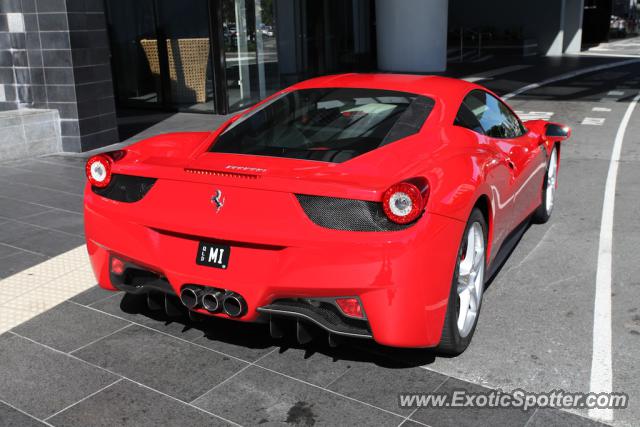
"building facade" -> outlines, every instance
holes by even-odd
[[[155,111],[183,111],[225,115],[243,109],[285,86],[318,75],[345,72],[387,71],[427,73],[446,69],[448,44],[458,47],[457,34],[463,39],[476,31],[493,31],[496,46],[505,40],[519,48],[533,38],[539,54],[553,55],[580,51],[584,0],[543,0],[544,8],[536,1],[531,13],[525,14],[510,1],[477,2],[473,0],[84,0],[0,0],[0,110],[49,109],[59,114],[62,149],[66,151],[87,151],[119,141],[116,112],[129,109]]]

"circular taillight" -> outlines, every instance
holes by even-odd
[[[91,157],[87,162],[85,170],[88,179],[91,185],[100,188],[107,187],[111,179],[111,174],[112,160],[107,156],[102,154]]]
[[[424,199],[420,190],[416,185],[408,182],[401,182],[390,187],[383,195],[382,203],[384,211],[389,220],[399,224],[407,224],[417,219],[420,215],[424,207]]]

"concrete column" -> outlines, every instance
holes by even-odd
[[[435,72],[444,71],[446,67],[447,28],[448,16],[448,0],[376,0],[376,5],[378,68],[383,71],[408,72]]]
[[[565,0],[564,23],[563,49],[565,53],[576,54],[581,51],[582,35],[582,28],[584,5],[584,0]]]
[[[565,0],[543,0],[535,3],[536,7],[532,10],[531,17],[528,21],[528,26],[532,29],[532,33],[536,35],[538,42],[540,53],[547,56],[559,56],[563,53],[565,13]]]

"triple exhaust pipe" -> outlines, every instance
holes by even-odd
[[[247,307],[246,303],[242,296],[233,292],[227,292],[215,289],[207,289],[196,286],[184,286],[180,294],[180,299],[183,304],[191,310],[202,307],[210,313],[223,312],[231,317],[239,317],[245,314]]]

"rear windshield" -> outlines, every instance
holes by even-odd
[[[417,133],[433,108],[434,101],[429,98],[408,93],[382,90],[343,88],[324,88],[299,90],[283,94],[235,122],[218,137],[210,149],[211,152],[230,153],[293,158],[340,163],[407,136]]]

